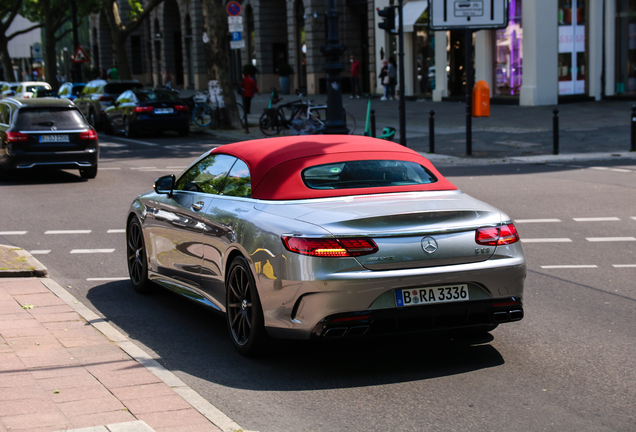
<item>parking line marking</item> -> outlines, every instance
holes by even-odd
[[[88,234],[92,232],[92,230],[50,230],[45,232],[44,234],[51,234],[55,235],[60,234]]]
[[[547,218],[549,219],[515,219],[514,222],[517,223],[552,223],[561,222],[561,220],[560,219],[552,218],[553,219]]]
[[[128,280],[131,278],[127,277],[106,277],[102,278],[88,278],[85,280],[90,281],[119,281]]]
[[[636,220],[636,216],[634,216],[630,217],[634,220]]]
[[[119,137],[116,138],[116,139],[128,142],[145,145],[150,146],[158,146],[158,144],[154,143],[147,142],[130,139]]]
[[[589,222],[608,221],[620,221],[620,218],[616,217],[590,217],[588,218],[573,218],[574,221],[581,222]]]
[[[613,267],[618,268],[636,268],[636,264],[614,264]]]
[[[9,235],[23,235],[27,234],[27,231],[0,231],[0,235],[4,235],[2,236]]]
[[[134,170],[153,170],[157,168],[153,166],[154,167],[132,167],[129,169]]]
[[[592,238],[586,238],[587,241],[594,242],[610,242],[631,241],[636,241],[636,237],[596,237]]]
[[[601,167],[594,166],[590,167],[590,169],[599,170],[609,170],[609,168],[607,167]]]
[[[110,229],[106,232],[109,233],[125,233],[126,230],[124,229]]]
[[[69,253],[74,254],[85,254],[104,253],[111,253],[115,251],[115,249],[74,249]]]
[[[118,167],[99,167],[100,172],[102,170],[119,170],[122,168]]]
[[[168,166],[165,168],[170,169],[185,169],[188,167],[186,166]]]
[[[50,253],[52,251],[50,250],[33,250],[28,252],[32,255],[45,255]]]
[[[546,269],[575,269],[594,268],[598,268],[597,265],[544,265],[546,266],[541,266],[541,268]]]
[[[609,170],[612,170],[610,171],[619,172],[634,172],[631,170],[617,168],[613,168]]]
[[[572,242],[572,240],[568,238],[521,238],[521,242],[528,243],[561,243]]]

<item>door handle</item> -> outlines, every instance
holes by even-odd
[[[204,207],[204,203],[203,201],[200,201],[193,203],[191,207],[194,211],[199,211]]]

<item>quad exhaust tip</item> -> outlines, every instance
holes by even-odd
[[[323,335],[324,338],[340,338],[345,336],[350,337],[356,337],[363,336],[369,330],[369,326],[357,326],[349,328],[343,327],[331,328],[325,331]]]
[[[496,323],[501,323],[521,320],[523,318],[524,314],[523,310],[515,309],[516,310],[506,311],[493,312],[492,316],[492,320]]]

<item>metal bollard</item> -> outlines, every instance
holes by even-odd
[[[633,105],[631,109],[632,109],[631,118],[631,144],[630,151],[634,152],[635,150],[636,152],[636,105]]]
[[[375,114],[375,110],[372,109],[370,112],[370,123],[371,133],[371,137],[376,137],[376,127]]]
[[[554,156],[559,154],[559,126],[558,109],[555,108],[553,111],[554,116],[553,119],[553,152]]]
[[[434,110],[430,110],[429,125],[429,153],[434,153],[435,151],[434,138],[434,117],[435,113]]]

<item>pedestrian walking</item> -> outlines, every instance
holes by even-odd
[[[384,88],[384,94],[381,99],[382,101],[387,100],[388,96],[389,86],[390,81],[388,67],[388,60],[383,58],[382,63],[383,65],[381,69],[380,73],[378,77],[380,81]]]
[[[361,62],[353,55],[350,56],[351,69],[350,73],[351,87],[352,95],[351,93],[350,99],[356,98],[360,98],[361,92],[360,76],[361,72]]]
[[[248,72],[244,72],[243,80],[239,84],[239,88],[241,89],[243,105],[245,114],[251,114],[251,101],[254,96],[254,92],[256,91],[260,97],[261,94],[254,80]]]
[[[389,100],[393,100],[395,96],[395,91],[397,83],[397,68],[396,61],[394,57],[389,57],[388,71],[389,81],[388,96]]]
[[[164,80],[164,88],[168,90],[172,90],[172,84],[173,77],[170,71],[168,70],[167,69],[164,73],[163,82]]]
[[[119,77],[116,65],[113,65],[111,69],[108,72],[108,78],[112,80],[119,80]]]

